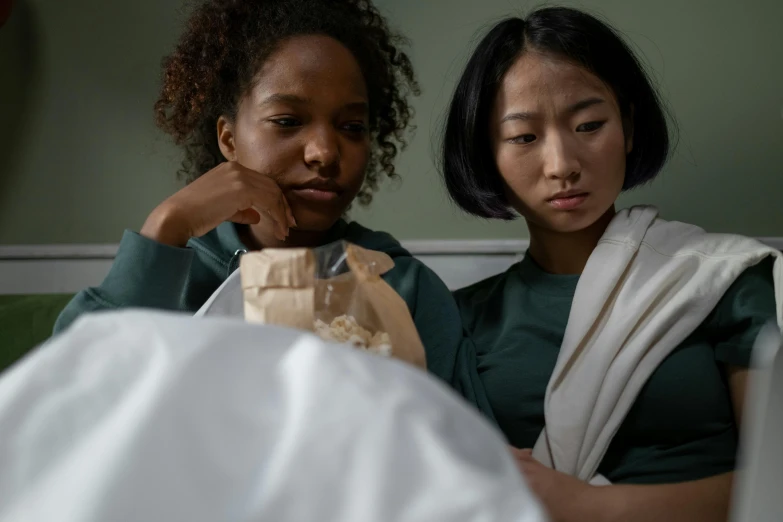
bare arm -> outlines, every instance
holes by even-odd
[[[533,459],[530,450],[511,449],[529,485],[543,502],[554,522],[623,522],[631,520],[637,522],[726,522],[729,511],[733,473],[727,473],[699,480],[672,484],[591,486],[573,477],[547,468]],[[728,372],[731,397],[738,426],[742,417],[748,369],[739,367],[729,367]]]
[[[584,519],[597,522],[613,522],[617,521],[652,522],[664,521],[669,522],[722,522],[727,519],[730,500],[733,472],[699,480],[674,484],[648,485],[617,485],[595,488],[591,501],[594,505],[588,507],[588,512],[594,512],[596,516]]]
[[[633,520],[639,522],[664,520],[668,522],[691,521],[724,521],[728,518],[733,472],[690,482],[649,486],[617,485],[599,489],[596,493],[597,502],[604,502],[607,509],[606,516],[599,520],[612,521]],[[741,425],[747,379],[750,371],[745,367],[728,366],[727,370],[732,404],[737,426]]]
[[[742,416],[747,386],[747,381],[750,371],[746,368],[734,366],[728,366],[727,369],[730,390],[735,419],[737,426],[741,426],[742,422]]]

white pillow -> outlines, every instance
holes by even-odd
[[[248,324],[235,319],[197,318],[161,312],[122,311],[101,313],[79,319],[70,329],[39,348],[0,379],[0,517],[4,521],[112,522],[152,520],[374,522],[543,521],[542,510],[523,482],[500,434],[455,394],[426,373],[398,361],[323,342],[311,334],[280,328]]]

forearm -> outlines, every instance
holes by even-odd
[[[127,231],[123,237],[115,260],[108,274],[101,285],[83,291],[76,295],[60,315],[54,329],[55,334],[64,329],[83,313],[107,309],[134,307],[177,310],[186,282],[194,254],[190,249],[170,247]]]
[[[616,485],[597,487],[590,496],[590,504],[587,508],[589,515],[582,520],[592,522],[624,522],[628,521],[641,522],[723,522],[727,520],[729,510],[733,473],[728,473],[699,480],[674,484],[648,485]]]

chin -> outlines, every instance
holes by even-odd
[[[537,223],[544,228],[554,232],[565,234],[576,233],[588,229],[598,221],[604,214],[599,212],[579,211],[571,211],[567,212],[558,212],[554,214],[548,212],[549,215],[540,215]]]
[[[327,215],[310,211],[295,209],[294,214],[297,224],[296,229],[305,232],[323,232],[328,230],[333,227],[336,222],[341,218],[342,213],[338,213]]]

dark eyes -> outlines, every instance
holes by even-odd
[[[271,120],[274,124],[284,128],[292,128],[301,125],[300,121],[294,118],[278,118]]]
[[[532,134],[524,134],[510,139],[509,142],[515,144],[527,144],[531,143],[536,140],[536,136]]]
[[[273,124],[285,129],[292,129],[301,126],[302,122],[295,118],[285,117],[287,118],[278,118],[270,120]],[[355,134],[364,134],[366,131],[366,125],[362,122],[348,122],[341,127],[344,131]]]
[[[576,128],[576,132],[587,133],[594,132],[603,127],[606,122],[604,121],[595,121],[582,124]],[[523,134],[507,140],[509,143],[516,144],[529,144],[536,141],[537,137],[533,134]]]
[[[363,134],[367,131],[365,124],[360,122],[351,122],[344,125],[343,129],[349,132],[357,134]]]
[[[597,130],[601,128],[605,123],[604,121],[597,121],[593,122],[582,124],[577,127],[577,132],[592,132]]]

